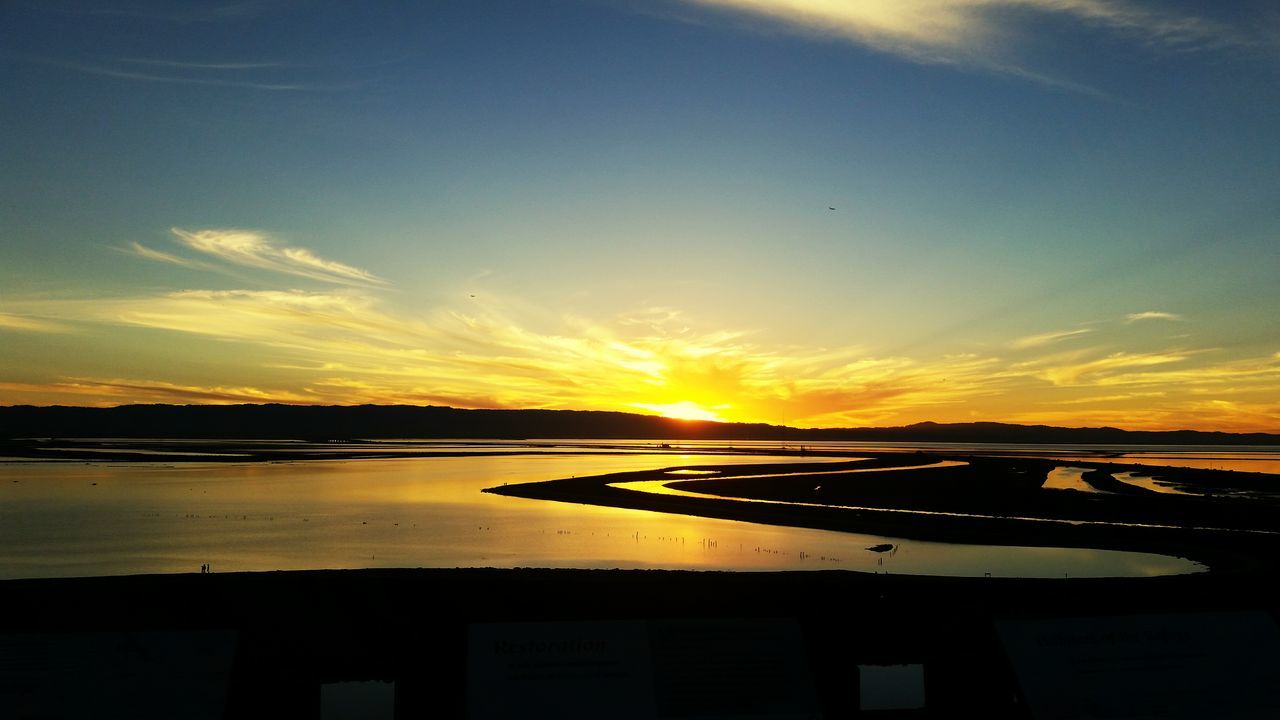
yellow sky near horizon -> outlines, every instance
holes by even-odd
[[[1196,320],[1151,308],[969,347],[941,354],[888,352],[873,345],[830,347],[778,344],[759,328],[708,329],[679,308],[647,307],[611,320],[540,313],[515,299],[473,292],[451,304],[417,312],[395,305],[396,291],[371,273],[251,231],[173,230],[182,255],[137,245],[126,251],[148,262],[195,266],[202,271],[256,268],[280,279],[280,290],[183,290],[87,298],[47,298],[5,303],[0,310],[0,333],[38,356],[63,344],[101,348],[101,353],[48,357],[23,369],[22,379],[0,382],[0,403],[109,405],[158,402],[188,403],[431,404],[465,407],[620,410],[687,418],[822,427],[902,425],[926,420],[942,422],[993,421],[1156,430],[1274,431],[1280,385],[1280,354],[1246,357],[1196,343]],[[291,287],[299,276],[326,286],[307,290]]]

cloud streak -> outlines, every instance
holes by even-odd
[[[1131,313],[1125,316],[1127,322],[1134,322],[1146,320],[1157,320],[1180,321],[1184,319],[1182,316],[1172,313],[1159,311],[1146,311],[1142,312]]]
[[[216,62],[210,63],[141,58],[117,58],[118,62],[136,65],[193,70],[236,70],[243,71],[269,69],[289,67],[297,67],[293,64],[276,62]]]
[[[65,332],[69,329],[66,325],[40,318],[23,315],[0,312],[0,331],[6,330],[27,332],[48,333]]]
[[[223,351],[243,368],[242,376],[212,386],[172,376],[104,379],[90,372],[49,382],[45,396],[76,396],[95,403],[148,402],[259,402],[447,404],[464,407],[647,410],[685,415],[808,426],[896,425],[921,419],[968,420],[977,408],[983,418],[1022,421],[1052,418],[1060,425],[1102,418],[1126,428],[1166,427],[1159,418],[1180,418],[1186,427],[1207,427],[1194,421],[1190,408],[1213,407],[1215,419],[1227,417],[1221,401],[1250,409],[1233,427],[1243,428],[1265,416],[1258,409],[1280,389],[1280,356],[1236,360],[1214,359],[1215,351],[1204,349],[1119,351],[1088,347],[1017,362],[977,353],[932,357],[878,356],[856,347],[826,348],[760,343],[749,333],[698,329],[695,319],[683,316],[675,323],[634,323],[625,315],[610,323],[565,316],[543,326],[483,307],[439,308],[420,316],[396,312],[365,287],[327,290],[190,290],[127,298],[32,302],[0,317],[74,318],[79,322],[174,332],[225,344]],[[285,389],[259,387],[262,375],[290,378]],[[17,398],[20,391],[11,383],[4,394]],[[1127,409],[1132,413],[1126,422],[1114,422]],[[21,393],[38,393],[38,383]]]
[[[1139,353],[1117,352],[1107,356],[1073,364],[1059,365],[1045,369],[1040,375],[1055,385],[1072,385],[1087,382],[1094,384],[1115,384],[1107,382],[1107,378],[1114,380],[1116,371],[1156,366],[1182,362],[1189,357],[1188,353],[1163,352],[1153,353]]]
[[[689,416],[699,408],[727,419],[784,421],[801,424],[832,422],[863,424],[905,408],[952,404],[985,392],[980,376],[991,361],[969,356],[946,359],[934,366],[905,358],[873,358],[856,349],[772,347],[747,342],[745,334],[680,327],[671,334],[647,325],[593,323],[582,318],[562,318],[559,327],[543,331],[494,312],[441,309],[421,319],[391,312],[363,289],[323,292],[263,290],[188,290],[143,297],[38,303],[42,310],[95,323],[169,331],[251,346],[256,350],[228,348],[230,354],[258,358],[264,368],[285,369],[302,380],[293,396],[309,402],[447,402],[473,407],[523,407],[637,409],[676,409]],[[173,379],[148,383],[131,380],[87,383],[85,393],[101,391],[105,397],[123,397],[131,387],[142,397],[153,397],[166,382],[174,388],[193,386]],[[224,389],[208,390],[210,398],[229,401],[251,395]],[[72,392],[63,382],[50,392]],[[279,391],[262,397],[281,398]]]
[[[1083,335],[1092,332],[1090,328],[1050,332],[1020,338],[1011,342],[1010,346],[1016,349],[1036,348],[1054,344],[1066,339]]]
[[[1143,43],[1168,48],[1192,48],[1250,44],[1240,32],[1222,23],[1162,7],[1157,9],[1122,0],[861,0],[683,0],[685,4],[732,12],[773,22],[797,31],[838,38],[918,62],[974,66],[1057,85],[1072,85],[1034,72],[1009,59],[1022,39],[1019,22],[1047,19],[1065,20],[1134,37]]]
[[[30,58],[34,62],[103,77],[141,82],[238,88],[267,91],[329,91],[343,89],[339,86],[297,81],[277,81],[247,78],[239,74],[232,76],[217,73],[227,70],[244,70],[247,66],[236,67],[232,64],[211,64],[203,66],[177,63],[170,66],[174,72],[162,74],[91,62],[81,62],[51,58]],[[211,71],[213,74],[197,74],[199,70]]]
[[[339,284],[369,286],[384,286],[386,281],[367,271],[341,262],[320,257],[307,248],[282,246],[267,234],[255,230],[225,229],[186,230],[172,227],[171,232],[179,242],[187,248],[230,264]],[[135,252],[152,259],[183,264],[182,259],[145,248],[135,243]]]
[[[30,383],[0,382],[0,390],[17,395],[28,394],[65,396],[76,402],[84,402],[87,397],[92,405],[114,405],[124,403],[183,403],[216,404],[269,403],[315,404],[316,399],[308,394],[279,390],[266,390],[249,386],[211,386],[183,385],[169,382],[150,380],[106,379],[86,377],[71,377],[44,384]]]
[[[0,310],[0,330],[46,332],[112,327],[112,333],[86,333],[128,344],[143,371],[125,379],[100,370],[91,356],[58,359],[58,374],[43,382],[0,376],[0,403],[37,399],[108,405],[132,402],[246,402],[447,404],[463,407],[645,410],[697,417],[806,426],[894,425],[926,419],[945,421],[994,419],[1072,424],[1133,412],[1122,428],[1168,428],[1175,417],[1186,427],[1215,428],[1193,418],[1192,408],[1211,408],[1215,424],[1227,423],[1230,406],[1241,410],[1231,427],[1263,430],[1268,404],[1280,391],[1280,352],[1242,360],[1210,348],[1138,347],[1156,341],[1127,331],[1122,321],[1022,337],[1003,343],[1019,352],[1009,359],[980,351],[931,357],[878,354],[861,346],[822,347],[769,343],[752,331],[700,327],[698,319],[674,308],[650,307],[608,318],[551,317],[488,293],[485,301],[411,311],[388,305],[384,281],[365,270],[281,243],[257,230],[173,230],[184,254],[163,252],[135,243],[121,250],[149,260],[201,270],[245,268],[267,271],[277,280],[301,277],[325,281],[322,289],[187,289],[122,297],[6,299]],[[227,373],[211,384],[205,375],[190,379],[167,358],[175,339],[157,333],[178,333]],[[1062,344],[1085,335],[1099,341],[1089,346]]]
[[[140,257],[148,260],[176,265],[187,268],[204,270],[213,269],[212,265],[158,250],[145,246],[135,241],[124,248],[119,248],[120,251]]]
[[[192,4],[184,3],[136,1],[120,3],[107,3],[79,0],[65,0],[61,2],[47,2],[48,9],[71,15],[100,16],[115,16],[143,20],[183,24],[196,23],[214,23],[253,19],[278,12],[287,7],[288,3],[277,0],[243,0],[231,2],[205,2]]]

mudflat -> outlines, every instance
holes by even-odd
[[[1045,476],[1061,462],[1049,459],[894,453],[838,464],[798,462],[790,465],[730,466],[697,465],[716,474],[692,479],[672,474],[672,469],[612,474],[488,488],[486,492],[538,499],[603,505],[755,522],[943,542],[1128,550],[1179,556],[1205,563],[1213,570],[1273,570],[1280,537],[1278,479],[1266,474],[1082,462],[1070,463],[1086,469],[1081,478],[1098,492],[1044,489]],[[1177,493],[1159,493],[1117,481],[1114,474],[1135,471],[1183,490]],[[662,487],[682,494],[640,491],[626,487],[628,483],[665,480]]]

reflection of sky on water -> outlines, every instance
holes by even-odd
[[[236,453],[217,451],[220,447],[252,450],[261,453],[335,454],[357,452],[363,455],[414,452],[437,452],[549,454],[565,453],[606,455],[616,453],[665,454],[678,457],[684,449],[704,455],[732,448],[737,451],[887,452],[911,452],[916,451],[1032,457],[1082,462],[1099,462],[1245,471],[1280,474],[1280,446],[1207,446],[1073,445],[998,443],[892,443],[829,441],[810,442],[640,439],[608,440],[546,439],[538,440],[386,439],[327,443],[287,440],[199,440],[204,449],[193,454],[228,456]],[[73,455],[107,449],[117,453],[142,456],[191,455],[174,447],[191,445],[191,440],[159,439],[83,439],[84,447],[48,448]]]
[[[1135,454],[1116,457],[1103,457],[1079,455],[1056,455],[1050,458],[1069,462],[1074,461],[1159,467],[1173,467],[1212,470],[1228,470],[1276,474],[1280,475],[1280,455],[1269,453],[1226,453],[1209,456],[1193,454],[1163,454]]]
[[[1107,494],[1084,481],[1082,475],[1089,469],[1076,467],[1058,467],[1049,472],[1042,487],[1046,489],[1069,490],[1100,494]]]
[[[324,568],[496,566],[663,568],[746,570],[835,569],[955,575],[1036,576],[1143,575],[1190,571],[1199,567],[1181,560],[1141,554],[1082,550],[948,545],[621,509],[503,497],[479,492],[483,487],[536,480],[694,464],[794,462],[794,458],[633,455],[542,455],[239,464],[117,464],[17,463],[0,466],[0,577],[71,576],[194,571],[207,561],[218,571]],[[891,558],[865,550],[886,540],[900,546]]]
[[[1167,482],[1159,482],[1151,477],[1132,472],[1121,472],[1112,474],[1115,479],[1127,484],[1154,492],[1165,494],[1184,495],[1194,495],[1181,490],[1176,486]]]
[[[1066,461],[1097,462],[1242,471],[1280,474],[1280,446],[1207,446],[1073,445],[998,443],[887,443],[838,441],[795,443],[783,443],[776,441],[740,441],[732,444],[739,449],[784,448],[794,450],[857,452],[893,452],[916,451],[1037,457]],[[691,448],[722,447],[726,445],[726,441],[679,441],[678,446]],[[619,442],[650,443],[654,441],[607,441],[615,444]]]

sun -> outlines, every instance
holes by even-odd
[[[655,404],[635,403],[633,406],[655,412],[667,418],[685,420],[694,420],[720,422],[727,421],[714,411],[690,401],[682,401],[677,403]]]

